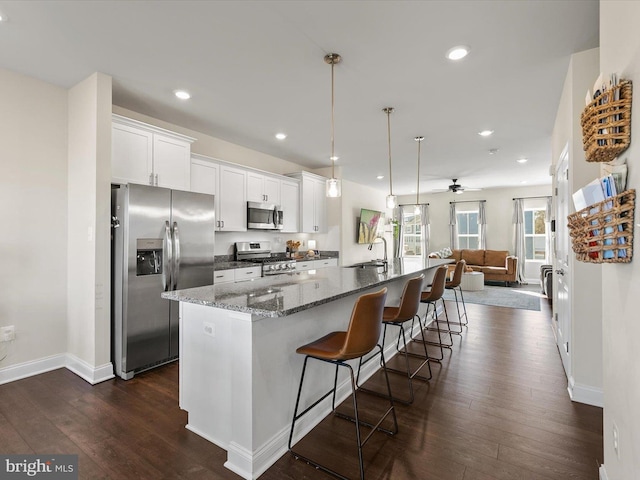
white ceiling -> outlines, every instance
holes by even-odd
[[[330,166],[330,66],[323,61],[325,53],[338,52],[344,59],[335,69],[335,146],[344,178],[388,191],[387,125],[383,107],[392,106],[391,124],[394,194],[408,194],[416,190],[416,134],[427,137],[422,147],[421,191],[446,188],[454,177],[470,188],[549,184],[551,134],[570,54],[598,46],[598,2],[589,0],[479,1],[0,1],[0,11],[9,21],[0,23],[0,66],[68,88],[97,71],[113,76],[113,101],[117,105],[313,168]],[[460,43],[471,47],[471,55],[456,64],[444,58],[447,49]],[[187,89],[194,97],[185,103],[171,94],[178,88]],[[487,128],[496,132],[485,139],[476,133]],[[274,139],[275,132],[288,133],[285,142]],[[530,159],[526,164],[515,163],[520,156]],[[488,152],[492,147],[500,150],[492,156]]]

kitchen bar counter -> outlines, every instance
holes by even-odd
[[[304,357],[295,353],[296,348],[334,331],[346,330],[354,304],[359,296],[388,287],[386,305],[397,304],[407,279],[424,272],[426,284],[430,281],[438,266],[452,261],[430,258],[427,264],[405,260],[394,260],[386,273],[375,267],[358,268],[332,267],[297,273],[269,276],[245,282],[217,285],[164,293],[163,297],[180,302],[180,407],[188,412],[188,429],[226,450],[227,460],[224,465],[245,479],[255,479],[286,452],[289,431]],[[313,361],[307,370],[301,403],[308,405],[332,386],[334,369]],[[294,443],[331,412],[330,400],[326,399],[300,420]],[[338,380],[337,400],[342,401],[350,394],[350,383],[346,376],[341,375]],[[363,367],[360,378],[363,382],[379,368],[379,362],[369,362]],[[395,335],[388,335],[384,347],[386,358],[395,354]]]
[[[375,286],[381,286],[400,278],[417,273],[427,268],[449,263],[451,260],[435,259],[427,259],[426,266],[411,260],[396,259],[388,264],[388,269],[385,273],[382,267],[350,268],[330,267],[308,272],[301,272],[268,276],[246,282],[213,285],[163,293],[162,297],[173,300],[257,315],[263,317],[277,317],[289,315],[369,289]]]

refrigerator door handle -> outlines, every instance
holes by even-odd
[[[174,265],[172,277],[172,290],[176,290],[178,285],[179,272],[180,266],[180,244],[179,231],[177,222],[173,222],[174,253],[175,251],[173,265]]]
[[[173,243],[171,237],[170,225],[168,221],[165,221],[165,231],[163,240],[162,267],[162,282],[164,291],[169,291],[172,281],[171,274],[173,259]]]

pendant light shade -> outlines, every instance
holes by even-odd
[[[334,66],[341,61],[341,56],[336,53],[326,54],[324,58],[325,62],[331,65],[331,158],[330,156],[331,161],[332,171],[331,178],[326,181],[326,197],[341,197],[341,181],[335,178],[335,167],[334,136]]]
[[[421,147],[421,143],[425,138],[422,136],[418,136],[413,139],[417,142],[418,147],[417,162],[417,173],[416,180],[417,178],[416,197],[416,203],[415,207],[414,212],[417,215],[421,213],[419,198],[420,173],[420,161]]]
[[[391,147],[390,114],[394,111],[394,107],[386,107],[382,110],[387,116],[388,143],[389,174],[389,194],[386,198],[386,204],[387,208],[392,209],[396,208],[397,202],[397,197],[393,195],[392,186],[392,170]]]

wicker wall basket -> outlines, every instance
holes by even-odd
[[[622,81],[616,86],[608,90],[587,105],[581,117],[581,121],[583,136],[583,147],[587,162],[609,162],[627,149],[630,143],[632,87],[630,80]]]
[[[578,261],[592,263],[627,263],[631,261],[633,253],[633,242],[635,195],[635,190],[631,189],[607,200],[590,206],[568,216],[568,222],[569,232],[572,239],[572,247]]]

